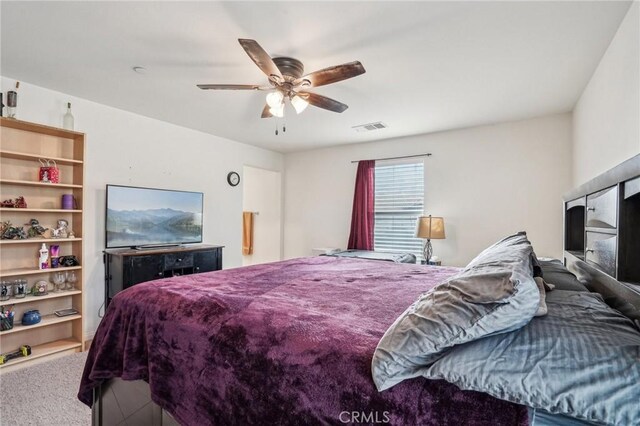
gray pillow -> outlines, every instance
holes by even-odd
[[[375,351],[372,362],[372,376],[379,391],[385,390],[406,379],[421,376],[428,366],[442,356],[445,351],[455,345],[475,340],[484,336],[516,329],[529,322],[537,311],[540,295],[532,276],[531,256],[532,248],[525,234],[518,234],[506,238],[483,251],[460,273],[424,294],[401,315],[390,327],[380,341]]]
[[[547,294],[548,316],[533,319],[528,325],[514,332],[486,338],[455,347],[450,352],[424,371],[424,376],[433,379],[444,379],[463,389],[485,392],[495,397],[549,412],[597,423],[616,425],[640,425],[640,334],[631,321],[606,305],[601,296],[595,293],[555,290]]]
[[[560,260],[552,260],[550,261],[540,261],[540,265],[543,272],[543,275],[546,282],[554,285],[556,290],[579,291],[589,291],[583,284],[579,282],[575,275],[566,268]]]

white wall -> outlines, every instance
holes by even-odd
[[[243,266],[276,261],[282,259],[282,231],[282,213],[282,181],[280,172],[245,166],[243,176],[244,180],[243,189],[243,211],[258,212],[254,216],[253,251],[252,255],[243,255]]]
[[[241,240],[242,224],[242,185],[232,189],[226,182],[227,173],[233,169],[241,174],[245,164],[278,171],[282,171],[283,159],[281,154],[239,143],[106,106],[21,82],[19,93],[17,118],[24,120],[61,127],[66,102],[72,102],[76,130],[86,133],[85,165],[86,169],[84,210],[85,214],[85,252],[83,256],[86,284],[85,301],[86,317],[85,328],[90,337],[99,323],[98,310],[103,302],[103,276],[102,251],[105,245],[104,236],[105,187],[106,183],[198,191],[205,193],[204,242],[226,246],[223,252],[224,268],[242,266]],[[0,85],[4,93],[15,85],[15,80],[1,78]]]
[[[285,258],[309,255],[314,247],[345,247],[348,240],[356,167],[350,160],[372,159],[431,152],[433,156],[425,159],[425,213],[445,217],[447,239],[433,241],[434,250],[447,265],[464,265],[486,246],[509,233],[526,229],[538,254],[560,257],[562,252],[562,194],[571,188],[571,114],[562,114],[516,122],[353,145],[349,145],[285,155]]]
[[[573,177],[573,186],[578,186],[640,152],[640,3],[636,0],[632,5],[600,63],[576,105],[574,110]]]

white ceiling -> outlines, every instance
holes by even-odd
[[[519,2],[256,2],[1,2],[1,53],[2,75],[245,143],[285,152],[452,129],[570,111],[587,83],[630,5],[629,1]],[[195,83],[265,84],[266,78],[240,47],[237,38],[255,38],[269,54],[294,56],[304,62],[306,72],[359,59],[367,70],[365,75],[314,90],[349,105],[348,111],[338,114],[310,107],[298,117],[291,107],[287,112],[287,133],[274,136],[275,120],[259,118],[265,100],[263,92],[201,91]],[[351,126],[383,120],[390,128],[367,133],[356,133]],[[131,70],[136,65],[147,67],[147,75],[138,75]]]

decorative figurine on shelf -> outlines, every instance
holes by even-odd
[[[57,221],[57,228],[53,229],[52,232],[52,238],[67,238],[69,233],[68,226],[68,221],[63,219],[61,219]]]
[[[30,230],[29,228],[28,234],[29,238],[31,238],[42,237],[43,235],[47,230],[48,229],[40,225],[38,220],[32,218],[29,223],[25,225],[30,225]]]
[[[11,239],[11,240],[20,239],[27,239],[27,235],[23,228],[23,227],[13,227],[10,221],[0,222],[0,239],[6,240]]]
[[[22,196],[20,196],[16,198],[15,205],[14,207],[17,208],[27,208],[27,204],[25,198]]]
[[[1,202],[0,203],[0,207],[21,208],[27,208],[27,204],[26,201],[23,196],[18,196],[15,201],[12,199],[5,200]]]

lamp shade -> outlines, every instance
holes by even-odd
[[[428,239],[445,239],[445,235],[444,220],[442,217],[426,216],[422,216],[417,219],[415,236],[419,238]]]
[[[298,95],[294,95],[290,100],[292,105],[296,111],[297,115],[304,111],[309,104],[307,100],[306,100],[302,97]]]
[[[280,91],[276,90],[276,91],[268,93],[266,96],[266,101],[269,106],[274,109],[278,108],[283,104],[284,96]]]
[[[269,111],[274,117],[283,118],[284,116],[284,104],[282,104],[276,107],[270,107]]]

